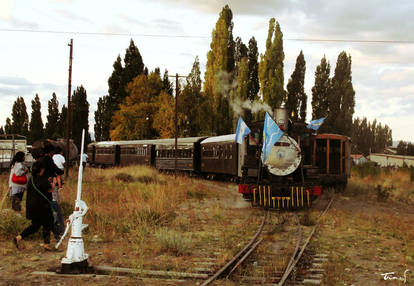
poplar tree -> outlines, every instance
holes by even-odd
[[[0,135],[4,135],[5,133],[3,126],[1,126],[0,129]]]
[[[13,132],[13,130],[11,120],[8,116],[6,119],[6,123],[4,128],[5,134],[12,134]]]
[[[169,74],[167,69],[166,68],[163,77],[163,90],[170,95],[173,95],[173,85],[169,79]]]
[[[129,83],[137,76],[143,74],[148,74],[148,71],[144,65],[142,57],[132,38],[129,46],[126,50],[124,58],[124,65],[122,65],[121,57],[119,54],[113,65],[113,71],[108,80],[108,98],[102,98],[99,112],[95,114],[95,122],[100,122],[101,126],[96,126],[97,130],[101,130],[100,140],[110,140],[110,136],[109,132],[110,128],[110,123],[114,114],[119,108],[120,104],[124,103],[125,99],[128,94],[126,89]]]
[[[247,58],[248,56],[248,82],[247,86],[248,94],[248,98],[252,101],[257,100],[258,98],[258,93],[260,89],[258,73],[259,69],[258,58],[259,54],[258,52],[257,43],[254,37],[252,37],[249,41]]]
[[[315,82],[312,88],[312,99],[311,103],[312,107],[312,118],[313,120],[328,116],[329,112],[329,101],[331,90],[330,67],[330,63],[326,61],[325,54],[320,63],[317,67],[315,73]],[[327,121],[320,127],[319,132],[324,132],[325,129],[326,131]]]
[[[186,79],[186,83],[181,94],[178,98],[179,102],[178,106],[180,111],[183,115],[182,121],[180,125],[181,133],[183,136],[190,137],[198,136],[204,134],[208,135],[209,130],[205,120],[206,116],[208,116],[206,107],[207,103],[202,93],[202,86],[200,66],[198,57],[196,57],[191,70]]]
[[[111,119],[111,111],[107,109],[112,105],[109,104],[110,96],[106,95],[100,98],[99,99],[97,105],[97,109],[94,114],[95,118],[94,130],[95,136],[95,140],[98,141],[103,141],[108,140],[107,135],[109,134]]]
[[[58,101],[55,93],[53,93],[51,98],[48,102],[48,110],[47,121],[45,125],[45,134],[46,138],[54,139],[58,138],[60,133],[62,133],[58,130],[59,112],[59,103]]]
[[[285,57],[283,49],[283,36],[279,24],[273,17],[269,22],[268,36],[267,37],[265,54],[261,55],[261,59],[259,67],[259,75],[261,90],[263,97],[263,99],[272,109],[280,107],[285,97],[284,85],[283,62]]]
[[[349,55],[348,57],[344,50],[338,56],[334,77],[332,79],[332,91],[329,104],[329,112],[328,119],[333,132],[349,136],[351,135],[352,123],[352,119],[354,111],[355,101],[355,92],[352,85],[351,66],[351,56]]]
[[[218,135],[222,134],[226,134],[230,132],[232,128],[232,120],[230,112],[229,101],[230,93],[234,78],[234,60],[235,46],[232,31],[233,31],[232,12],[227,4],[222,10],[212,34],[212,41],[210,45],[210,50],[207,55],[207,60],[205,76],[204,93],[208,100],[211,107],[210,128],[211,132]]]
[[[73,94],[72,99],[73,108],[72,109],[72,136],[74,143],[78,148],[78,150],[82,150],[81,149],[82,129],[85,129],[85,135],[84,150],[88,150],[86,148],[90,141],[90,136],[88,131],[89,129],[89,123],[88,119],[89,113],[89,104],[87,100],[87,93],[84,87],[82,85],[76,89]]]
[[[23,97],[18,97],[14,103],[13,106],[12,110],[12,114],[11,133],[22,135],[27,137],[28,133],[29,120],[25,103]]]
[[[242,58],[247,57],[248,49],[244,43],[242,41],[240,37],[237,37],[235,41],[235,52],[234,56],[235,64],[235,74],[236,78],[238,76],[239,68],[239,63],[241,62]]]
[[[31,113],[30,127],[28,137],[28,143],[31,144],[37,140],[39,140],[43,138],[43,132],[44,134],[43,125],[41,114],[41,105],[40,100],[38,94],[36,94],[34,100],[31,101],[32,112]]]
[[[304,83],[306,68],[306,64],[302,50],[300,53],[297,58],[295,68],[288,82],[287,87],[287,100],[285,106],[291,117],[295,121],[299,120],[304,122],[306,119],[307,96],[304,90]]]
[[[59,114],[59,118],[57,126],[57,130],[58,138],[66,138],[67,117],[67,107],[64,105],[63,105]]]

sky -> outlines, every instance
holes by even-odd
[[[55,91],[61,106],[67,102],[68,86],[69,42],[73,39],[72,91],[82,84],[86,88],[90,106],[89,131],[93,133],[94,113],[98,99],[109,91],[107,81],[113,70],[113,64],[119,54],[123,57],[132,37],[150,71],[159,66],[162,72],[166,69],[172,74],[187,75],[191,70],[195,57],[199,57],[203,76],[206,63],[206,55],[210,47],[211,34],[222,8],[228,3],[233,13],[233,38],[239,36],[246,45],[252,36],[256,38],[260,53],[264,53],[269,20],[272,16],[279,22],[283,33],[285,60],[284,65],[285,87],[293,71],[297,57],[302,49],[306,62],[305,90],[308,96],[308,121],[311,116],[310,103],[315,70],[324,54],[331,65],[331,77],[335,69],[337,57],[341,51],[345,51],[352,56],[352,78],[356,101],[354,117],[366,117],[370,122],[375,119],[393,130],[393,140],[414,141],[414,41],[412,16],[414,12],[414,1],[358,0],[339,1],[335,0],[314,0],[310,1],[288,0],[225,1],[179,0],[154,0],[150,1],[132,0],[106,1],[99,0],[0,0],[0,125],[4,125],[7,117],[11,117],[12,104],[18,96],[23,96],[30,116],[31,102],[37,92],[41,100],[43,121],[46,122],[47,103]]]

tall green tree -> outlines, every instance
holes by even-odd
[[[329,114],[327,120],[332,129],[331,131],[337,133],[349,136],[351,135],[352,123],[352,118],[354,113],[355,99],[355,92],[352,85],[351,66],[351,55],[348,56],[344,50],[338,56],[334,76],[332,79],[332,91],[329,103]]]
[[[239,64],[243,58],[247,57],[248,50],[247,46],[243,43],[240,37],[237,37],[235,40],[235,52],[234,56],[235,66],[235,76],[237,77],[238,74]]]
[[[100,111],[94,115],[101,116],[94,121],[104,125],[96,127],[103,133],[98,136],[102,140],[110,140],[110,136],[109,132],[111,119],[116,111],[119,110],[120,104],[124,103],[126,97],[128,96],[127,89],[128,84],[137,76],[148,72],[144,65],[142,57],[132,38],[129,46],[126,50],[124,60],[124,67],[119,54],[113,65],[113,71],[108,80],[108,98],[102,98],[101,102]]]
[[[182,118],[182,122],[180,122],[180,135],[187,137],[190,137],[209,134],[209,127],[205,119],[208,116],[206,106],[208,103],[202,93],[202,86],[200,66],[198,57],[196,57],[191,70],[186,79],[186,83],[181,93],[178,98],[178,103],[179,111],[183,114]]]
[[[84,87],[81,84],[74,92],[72,98],[72,137],[76,146],[77,146],[79,151],[81,149],[82,129],[85,129],[85,135],[84,150],[86,150],[86,146],[90,143],[89,124],[88,118],[89,114],[89,104],[87,100],[87,93]]]
[[[258,95],[260,88],[258,73],[259,71],[258,57],[259,55],[257,46],[257,42],[253,36],[249,41],[247,58],[248,56],[248,82],[247,87],[248,93],[248,97],[250,101],[254,101],[258,99]]]
[[[279,24],[273,17],[269,22],[268,36],[267,37],[265,54],[261,55],[261,59],[259,67],[259,75],[261,90],[263,97],[263,99],[272,109],[280,107],[285,98],[284,83],[283,62],[285,57],[283,49],[283,35]]]
[[[205,76],[204,93],[208,100],[211,107],[211,115],[209,121],[211,125],[210,129],[212,134],[226,134],[232,130],[232,117],[230,111],[229,99],[234,79],[233,71],[234,73],[235,46],[233,38],[233,24],[232,19],[233,15],[231,10],[227,4],[222,10],[212,34],[212,40],[210,46],[210,50],[207,55],[207,62]]]
[[[59,136],[60,131],[58,130],[59,112],[59,103],[58,101],[55,93],[53,93],[51,98],[48,102],[48,110],[47,121],[45,125],[45,137],[53,139],[57,139]]]
[[[13,105],[12,112],[12,123],[11,125],[12,129],[12,133],[22,135],[27,137],[28,133],[29,120],[25,103],[23,97],[18,97],[14,103]]]
[[[0,135],[4,135],[5,133],[5,131],[3,127],[4,126],[0,126]]]
[[[287,95],[286,108],[290,115],[292,119],[296,121],[299,120],[303,122],[307,119],[306,118],[307,96],[304,89],[304,83],[306,68],[306,64],[302,50],[297,58],[295,68],[288,82],[287,87]]]
[[[36,94],[34,100],[31,101],[32,113],[31,111],[30,127],[28,137],[28,143],[31,144],[35,141],[43,138],[44,131],[43,128],[43,123],[41,115],[41,105],[40,100],[38,94]]]
[[[12,134],[13,132],[13,130],[11,120],[8,116],[6,119],[6,123],[4,128],[5,134]]]
[[[66,134],[67,124],[67,107],[64,105],[63,105],[59,114],[59,119],[57,125],[57,138],[67,138]]]
[[[98,141],[102,141],[110,139],[106,136],[109,134],[110,128],[111,118],[112,118],[111,114],[111,110],[107,109],[111,107],[111,104],[107,102],[111,100],[110,99],[109,95],[102,96],[104,97],[99,98],[97,105],[97,109],[94,114],[95,116],[95,122],[94,126],[95,140]]]
[[[315,82],[312,88],[312,99],[311,103],[312,107],[312,118],[313,120],[328,116],[329,112],[329,101],[331,90],[330,67],[330,63],[326,61],[325,54],[320,63],[317,67],[315,73]],[[326,122],[320,127],[320,132],[324,132],[327,126]]]
[[[173,85],[169,79],[169,74],[167,69],[166,68],[163,77],[163,90],[170,95],[173,95]]]

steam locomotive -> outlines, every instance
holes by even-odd
[[[161,171],[171,171],[175,169],[181,171],[211,179],[223,179],[238,182],[238,191],[255,206],[276,209],[296,209],[310,207],[313,199],[322,194],[322,189],[328,187],[345,187],[350,173],[350,138],[342,135],[332,134],[317,134],[304,123],[290,121],[285,109],[277,109],[274,113],[274,119],[284,133],[280,140],[274,144],[265,162],[261,158],[263,122],[255,122],[249,126],[252,132],[247,136],[242,144],[236,144],[235,139],[235,134],[207,137],[178,138],[176,154],[174,139],[115,141],[95,142],[88,145],[89,164],[97,167],[122,166],[137,164],[151,166]]]

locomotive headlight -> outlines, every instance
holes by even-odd
[[[290,174],[294,172],[299,166],[301,161],[300,148],[295,140],[287,135],[283,135],[279,141],[273,146],[269,155],[265,163],[269,171],[274,175],[281,176],[285,176]]]

